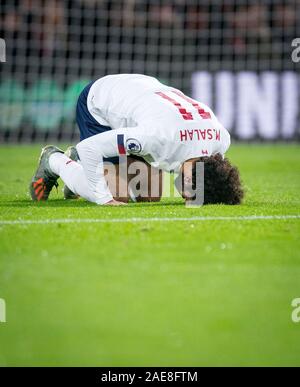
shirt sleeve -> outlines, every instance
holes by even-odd
[[[113,199],[113,197],[107,185],[104,175],[103,158],[113,157],[132,154],[142,156],[147,154],[148,142],[148,137],[141,128],[137,127],[133,128],[124,128],[115,130],[111,130],[88,138],[82,141],[76,146],[80,159],[83,168],[87,178],[89,186],[94,195],[96,204],[104,204]]]
[[[230,146],[231,142],[231,137],[228,131],[223,127],[221,127],[222,134],[221,135],[222,140],[221,143],[221,153],[224,157],[225,154],[228,150]]]

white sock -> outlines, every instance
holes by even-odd
[[[60,177],[72,192],[82,197],[91,202],[96,202],[96,198],[91,190],[90,190],[86,176],[82,167],[79,163],[72,160],[64,154],[58,152],[52,154],[49,159],[49,164],[51,171]]]
[[[69,162],[70,159],[65,155],[59,152],[57,152],[52,154],[51,153],[49,160],[49,165],[52,172],[59,176],[61,168],[64,162],[66,163]]]

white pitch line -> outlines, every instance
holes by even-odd
[[[165,217],[161,218],[157,217],[145,218],[139,218],[135,217],[131,218],[111,218],[105,219],[81,218],[77,219],[73,218],[67,219],[55,219],[33,220],[24,220],[20,219],[16,220],[0,220],[0,225],[37,225],[58,224],[62,223],[66,224],[79,223],[121,223],[164,222],[197,221],[212,221],[216,220],[227,221],[243,221],[266,220],[275,220],[296,219],[300,219],[300,214],[295,215],[261,215],[239,216],[210,216],[188,217]]]

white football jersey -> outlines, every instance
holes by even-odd
[[[153,166],[168,171],[178,171],[184,161],[197,157],[208,156],[218,153],[224,155],[230,145],[230,136],[227,130],[223,127],[209,107],[185,95],[179,90],[162,84],[156,78],[138,74],[123,74],[119,75],[109,75],[98,80],[91,86],[87,100],[88,110],[98,123],[106,126],[110,126],[113,130],[90,137],[77,144],[77,149],[91,188],[97,197],[97,203],[102,204],[112,199],[103,177],[103,157],[112,157],[120,155],[134,155],[142,157]]]

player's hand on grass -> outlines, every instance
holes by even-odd
[[[105,205],[116,206],[126,205],[126,203],[122,202],[112,199],[112,200],[106,203],[105,204]]]

